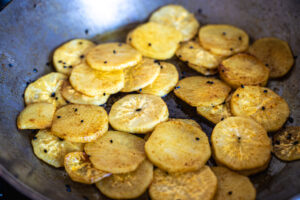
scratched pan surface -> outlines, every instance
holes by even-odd
[[[62,43],[73,38],[80,37],[89,38],[96,42],[113,41],[124,41],[127,31],[146,20],[150,13],[162,5],[170,3],[177,3],[181,4],[194,13],[201,24],[214,23],[226,23],[236,25],[248,32],[252,40],[266,36],[274,36],[284,39],[291,45],[294,55],[300,55],[300,40],[299,36],[300,24],[300,5],[298,0],[279,0],[269,1],[249,0],[245,1],[237,0],[212,0],[208,1],[202,0],[181,1],[159,0],[148,1],[134,0],[75,0],[71,1],[53,0],[49,1],[37,0],[27,1],[15,0],[0,12],[0,118],[0,175],[22,192],[33,199],[71,199],[75,200],[84,199],[105,199],[94,186],[88,186],[72,182],[67,176],[63,169],[55,169],[37,159],[33,154],[30,143],[31,131],[17,131],[16,126],[16,116],[24,108],[22,95],[27,83],[53,70],[52,63],[49,64],[52,51]],[[286,163],[282,162],[273,157],[270,166],[266,172],[251,177],[258,191],[258,199],[290,199],[300,193],[300,161]],[[296,65],[287,76],[278,80],[270,81],[269,86],[287,100],[290,106],[293,122],[287,122],[287,126],[300,125],[300,98],[299,88],[300,62],[298,57]],[[210,135],[213,125],[197,115],[195,109],[188,106],[176,98],[172,92],[163,99],[167,102],[170,112],[170,117],[185,118],[192,118],[200,123],[208,135]],[[189,69],[182,63],[175,59],[170,59],[178,68],[181,78],[185,76],[196,75],[194,71]],[[109,111],[111,104],[123,95],[118,94],[111,97],[105,107]],[[140,199],[149,199],[145,193]],[[66,184],[70,187],[67,192]],[[213,165],[213,160],[208,163]]]

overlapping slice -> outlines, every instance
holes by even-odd
[[[230,117],[218,123],[213,130],[211,138],[214,156],[215,159],[220,163],[234,170],[247,170],[257,168],[262,166],[269,161],[271,153],[271,142],[269,138],[265,129],[259,124],[250,118],[242,117]]]
[[[219,122],[225,119],[226,118],[231,116],[230,108],[227,104],[223,103],[222,104],[214,106],[198,106],[197,109],[197,113],[201,115],[213,123],[217,124]]]
[[[125,69],[124,74],[125,78],[124,87],[121,91],[122,92],[129,92],[136,91],[149,85],[153,83],[160,73],[160,66],[156,63],[155,63],[153,59],[144,58],[140,63],[133,67]]]
[[[145,142],[143,139],[128,133],[115,131],[109,131],[94,142],[88,143],[84,146],[85,151],[89,156],[90,161],[91,161],[95,168],[116,174],[121,173],[126,173],[131,172],[137,169],[140,164],[145,160],[145,156],[144,147]]]
[[[82,183],[87,184],[92,184],[97,182],[104,178],[105,178],[111,175],[111,173],[105,172],[97,169],[93,167],[91,162],[89,160],[88,156],[83,152],[72,152],[67,154],[64,158],[64,166],[66,171],[70,177],[73,181]]]
[[[198,124],[195,120],[189,119],[174,118],[169,118],[169,121],[178,121],[183,122],[196,127],[201,129],[202,131],[202,129],[200,125],[201,124]]]
[[[166,171],[171,172],[185,172],[197,170],[204,166],[211,154],[209,143],[206,134],[199,128],[180,121],[170,121],[168,122],[160,123],[156,127],[147,141],[145,145],[145,149],[147,156],[151,162],[160,168]]]
[[[255,56],[263,62],[266,66],[270,68],[270,77],[272,78],[276,78],[284,76],[291,68],[292,67],[294,63],[294,59],[290,48],[287,42],[284,41],[277,38],[269,37],[265,38],[262,38],[258,40],[257,40],[251,45],[248,52]]]
[[[96,45],[92,42],[88,40],[84,39],[75,39],[65,43],[61,46],[56,49],[53,55],[53,63],[56,70],[57,71],[64,74],[69,75],[74,67],[79,64],[83,61],[85,60],[86,53],[92,48]]]
[[[108,129],[108,119],[107,114],[103,107],[93,105],[71,104],[63,107],[57,110],[54,117],[52,126],[51,130],[53,134],[61,138],[74,142],[78,142],[83,143],[90,142],[96,140],[100,136],[104,134]]]
[[[156,125],[163,121],[167,120],[169,115],[167,106],[163,100],[159,97],[153,95],[143,94],[132,94],[124,97],[116,102],[112,105],[111,110],[109,114],[109,122],[112,127],[117,130],[126,132],[135,133],[146,133],[152,131]]]
[[[17,119],[17,123],[18,129],[41,129],[48,128],[51,126],[55,110],[55,106],[53,104],[47,103],[32,103],[34,104],[30,104],[24,108],[24,109],[19,115]]]
[[[227,199],[234,200],[255,200],[256,198],[256,191],[253,185],[249,179],[248,177],[238,174],[224,167],[212,167],[212,170],[216,176],[218,181],[218,188],[216,194],[214,198],[216,200],[223,200]]]
[[[184,42],[185,41],[189,40],[195,36],[198,30],[199,26],[199,24],[197,20],[194,16],[193,14],[188,11],[183,7],[179,5],[174,5],[170,4],[162,7],[153,13],[150,18],[149,21],[159,23],[163,25],[170,26],[174,27],[176,30],[180,31],[183,37]]]
[[[267,83],[269,75],[269,71],[270,71],[262,62],[255,57],[248,54],[237,54],[227,59],[222,61],[222,63],[219,67],[219,71],[221,79],[222,79],[233,88],[237,88],[241,86],[242,85],[252,85],[265,86]]]
[[[231,101],[231,110],[233,115],[240,116],[248,116],[252,118],[262,125],[267,131],[275,131],[280,129],[283,125],[287,119],[289,115],[289,109],[288,105],[284,99],[271,90],[267,88],[256,86],[243,86],[245,87],[238,88],[233,94]]]
[[[149,189],[149,193],[152,200],[172,200],[176,199],[187,200],[209,200],[213,199],[217,189],[217,179],[213,172],[208,166],[204,166],[199,170],[193,172],[181,173],[175,173],[169,174],[159,169],[158,168],[154,170],[154,174],[153,181]]]
[[[58,107],[63,106],[61,105],[67,104],[66,103],[60,92],[63,81],[67,79],[67,76],[61,73],[53,72],[43,76],[32,83],[28,85],[28,86],[25,91],[24,97],[26,105],[33,103],[41,102],[52,103]]]
[[[149,22],[137,27],[137,28],[132,31],[131,36],[131,45],[143,54],[144,56],[156,59],[167,59],[172,57],[178,47],[179,43],[182,39],[182,34],[174,28],[170,26],[167,26],[153,22]]]
[[[83,144],[79,143],[73,143],[62,139],[53,135],[50,130],[40,130],[37,135],[34,136],[32,140],[32,144],[34,153],[38,158],[42,160],[48,164],[53,166],[56,167],[63,167],[64,165],[64,159],[65,155],[71,152],[83,151]]]
[[[65,81],[63,84],[61,92],[62,96],[68,101],[75,104],[87,104],[100,105],[105,104],[110,95],[105,93],[104,93],[100,95],[91,97],[77,91],[72,87],[68,81]]]
[[[214,78],[210,78],[199,76],[195,76],[191,77],[185,78],[179,81],[174,91],[175,95],[187,103],[192,106],[211,106],[218,105],[224,102],[228,95],[231,89],[226,84],[219,80]]]
[[[234,54],[237,53],[245,51],[248,47],[249,43],[249,36],[242,30],[236,27],[230,25],[218,24],[213,24],[211,25],[207,25],[200,28],[199,33],[199,39],[202,46],[206,49],[211,51],[212,53],[223,56],[229,56]]]
[[[152,163],[145,159],[135,171],[123,174],[115,174],[96,183],[97,188],[105,195],[110,198],[117,199],[131,199],[136,198],[143,194],[151,183],[153,178],[153,167]]]
[[[170,91],[172,91],[176,84],[177,84],[179,77],[179,76],[178,72],[176,68],[173,64],[165,62],[159,62],[160,68],[161,66],[160,72],[158,76],[154,81],[154,82],[147,86],[143,88],[140,92],[146,94],[150,94],[163,97],[163,96],[167,95]]]
[[[89,51],[86,57],[86,60],[89,66],[94,69],[104,71],[113,71],[120,70],[136,65],[142,59],[142,55],[136,50],[129,45],[124,43],[105,43],[98,45]]]
[[[268,167],[270,163],[271,157],[270,157],[269,161],[266,162],[263,166],[252,169],[246,170],[242,170],[234,171],[240,174],[245,176],[249,176],[252,175],[257,174],[266,170]]]
[[[94,96],[103,95],[104,93],[109,94],[113,94],[119,92],[124,86],[124,75],[123,70],[111,71],[101,71],[95,70],[91,68],[85,63],[81,63],[80,65],[76,66],[76,67],[72,72],[69,79],[71,84],[73,88],[82,93],[89,96]]]
[[[207,76],[213,75],[218,73],[218,69],[217,68],[211,69],[206,68],[201,66],[190,63],[188,63],[188,66],[191,68],[204,75]]]

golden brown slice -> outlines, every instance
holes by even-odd
[[[73,181],[82,183],[87,184],[92,184],[97,182],[106,177],[110,176],[111,174],[112,173],[105,172],[97,169],[93,167],[91,162],[89,160],[88,156],[83,152],[71,152],[73,153],[68,153],[64,158],[64,166],[66,171],[70,177]]]
[[[53,134],[61,138],[74,142],[78,142],[83,143],[90,142],[96,140],[100,136],[104,134],[108,129],[108,119],[107,114],[103,107],[93,105],[71,104],[63,107],[57,110],[54,117],[52,126],[51,130]]]
[[[96,70],[107,71],[113,71],[120,70],[133,66],[137,64],[141,61],[142,57],[141,53],[140,53],[129,45],[124,43],[106,43],[98,45],[97,46],[93,48],[87,53],[86,60],[89,66],[94,69]]]
[[[126,39],[126,44],[131,45],[132,37],[132,31],[131,31],[129,32],[128,33]]]
[[[263,166],[256,168],[248,170],[244,170],[234,171],[240,174],[245,176],[249,176],[252,175],[257,174],[266,170],[268,167],[270,163],[271,157],[270,157],[269,161],[266,162]]]
[[[254,85],[265,86],[267,83],[269,75],[269,71],[270,71],[262,62],[255,57],[248,54],[237,54],[227,59],[222,61],[222,63],[219,67],[219,71],[221,79],[222,79],[233,88],[237,88],[241,86],[242,85]]]
[[[175,95],[187,103],[192,106],[209,106],[218,105],[224,102],[224,101],[227,97],[231,89],[231,88],[221,81],[217,79],[213,78],[209,78],[200,76],[195,76],[191,77],[185,78],[179,81],[174,91]]]
[[[146,94],[150,94],[163,97],[163,96],[167,95],[170,91],[172,91],[176,84],[177,84],[179,77],[179,76],[178,72],[176,68],[173,64],[165,62],[159,62],[160,68],[161,66],[160,72],[158,76],[154,81],[153,83],[143,88],[140,92]]]
[[[180,121],[171,121],[167,122],[161,123],[156,127],[147,141],[145,145],[145,149],[147,156],[151,162],[160,168],[171,173],[172,172],[183,172],[194,171],[199,169],[204,166],[208,159],[210,158],[211,154],[210,146],[206,134],[199,128]]]
[[[251,45],[248,52],[255,56],[263,62],[266,66],[270,68],[270,77],[272,78],[276,78],[284,76],[291,68],[292,67],[294,63],[294,59],[290,48],[287,42],[284,41],[277,38],[268,37],[266,38],[262,38],[258,40],[257,40]]]
[[[273,139],[273,153],[280,159],[286,161],[291,161],[300,159],[300,127],[287,127],[275,135]]]
[[[30,104],[24,108],[24,109],[19,115],[17,119],[17,125],[18,129],[42,129],[51,127],[52,122],[55,110],[55,106],[53,104],[47,103],[32,103],[34,104]]]
[[[43,102],[48,103],[52,103],[57,107],[59,107],[66,104],[66,103],[60,92],[62,87],[63,81],[67,79],[67,76],[63,74],[55,72],[53,72],[48,74],[41,77],[32,83],[28,85],[28,86],[25,91],[24,97],[26,105],[33,103]]]
[[[179,43],[182,39],[182,34],[171,26],[167,26],[153,22],[149,22],[139,26],[132,31],[131,38],[131,45],[143,54],[144,56],[156,59],[166,59],[171,58],[174,54],[179,45]]]
[[[85,63],[81,63],[80,65],[76,66],[76,67],[72,72],[70,76],[70,82],[73,88],[78,91],[86,95],[91,96],[97,96],[105,94],[103,93],[109,94],[113,94],[119,92],[124,86],[124,75],[123,70],[113,71],[101,71],[95,70],[91,68]]]
[[[176,30],[180,31],[183,37],[182,41],[186,41],[189,40],[194,37],[197,33],[199,26],[199,24],[197,20],[194,16],[193,14],[188,11],[183,7],[179,5],[170,4],[162,7],[153,13],[150,18],[149,21],[159,23],[163,25],[170,26],[174,27]]]
[[[53,63],[56,70],[57,71],[64,74],[69,75],[74,67],[79,64],[83,61],[85,60],[86,53],[92,48],[96,45],[92,42],[88,40],[82,39],[74,39],[65,43],[61,46],[56,49],[53,55]]]
[[[143,58],[143,59],[140,63],[135,66],[124,70],[124,74],[125,78],[124,87],[121,91],[122,92],[129,92],[136,91],[149,85],[153,83],[160,73],[160,66],[156,63],[155,63],[153,59]]]
[[[40,159],[47,163],[48,164],[58,168],[59,167],[63,167],[64,165],[64,159],[65,155],[71,152],[82,151],[83,151],[83,144],[79,143],[74,143],[64,140],[53,135],[50,130],[40,130],[37,135],[34,136],[31,142],[33,147],[34,154]]]
[[[131,199],[136,198],[140,196],[146,191],[148,187],[151,183],[153,178],[153,167],[152,163],[145,159],[135,171],[127,173],[121,174],[115,174],[96,183],[97,188],[105,195],[110,198],[115,199]]]
[[[218,188],[216,194],[214,198],[216,200],[248,200],[255,200],[256,196],[256,190],[251,182],[248,177],[241,175],[230,170],[224,167],[212,167],[212,169],[217,178],[218,182]]]
[[[230,25],[220,24],[210,24],[212,25],[207,25],[200,28],[199,33],[199,39],[202,46],[206,49],[211,51],[212,53],[223,56],[229,56],[234,54],[237,53],[245,51],[248,47],[249,43],[249,36],[242,30],[236,27]]]
[[[233,115],[240,116],[248,116],[252,118],[262,125],[267,131],[275,131],[280,129],[283,125],[287,119],[289,115],[289,108],[287,102],[273,91],[267,88],[256,86],[243,86],[245,87],[238,88],[233,94],[231,101],[231,111]]]
[[[269,161],[271,154],[271,142],[269,138],[265,129],[259,124],[250,118],[242,117],[230,117],[218,123],[213,130],[211,138],[214,156],[215,159],[220,163],[234,170],[245,170],[257,168],[262,166]]]
[[[218,69],[217,68],[213,69],[209,69],[201,66],[195,65],[191,63],[188,63],[188,66],[191,68],[204,75],[207,76],[213,75],[218,73]]]
[[[181,173],[175,173],[169,174],[159,169],[158,168],[154,170],[154,174],[153,181],[149,189],[149,193],[152,200],[173,200],[177,199],[186,200],[212,200],[216,192],[217,188],[217,179],[211,169],[207,166],[203,166],[201,169],[193,172]]]
[[[202,126],[201,128],[200,124],[198,124],[195,120],[189,119],[185,119],[173,118],[169,118],[169,121],[178,121],[183,122],[196,127],[201,129],[202,131]]]
[[[143,94],[132,94],[124,97],[113,104],[110,111],[109,116],[109,122],[112,127],[117,130],[126,132],[135,133],[141,133],[143,134],[152,131],[156,125],[168,119],[168,108],[165,102],[159,97],[153,95]]]
[[[222,103],[222,104],[214,106],[198,106],[197,109],[197,113],[204,117],[213,123],[217,124],[219,122],[225,119],[226,118],[231,116],[230,107],[224,103]]]
[[[126,173],[131,172],[137,169],[140,164],[145,160],[145,155],[144,148],[145,142],[143,139],[128,133],[115,131],[109,131],[94,142],[88,143],[84,146],[85,151],[89,156],[90,161],[91,161],[95,168],[116,174],[121,173]]]

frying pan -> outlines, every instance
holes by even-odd
[[[193,12],[202,25],[210,23],[226,23],[240,27],[250,35],[252,40],[267,36],[274,36],[287,41],[290,45],[295,56],[300,54],[300,2],[296,0],[277,0],[269,1],[249,0],[245,1],[239,0],[206,0],[179,0],[175,1],[169,0],[74,0],[70,1],[54,0],[49,1],[39,0],[14,0],[4,9],[0,13],[0,109],[0,175],[17,189],[31,198],[40,200],[53,199],[57,200],[64,199],[82,200],[87,199],[107,199],[99,193],[95,187],[72,182],[63,169],[56,169],[44,163],[35,157],[30,144],[30,140],[34,133],[30,131],[18,131],[16,127],[16,117],[24,106],[22,95],[28,83],[53,70],[51,62],[51,52],[58,46],[68,40],[79,37],[88,38],[96,42],[119,41],[124,41],[127,32],[138,24],[146,20],[151,12],[163,5],[171,3],[181,4],[189,10]],[[300,191],[300,161],[286,163],[280,161],[273,156],[268,170],[251,178],[258,192],[257,199],[271,200],[296,199]],[[280,79],[270,81],[268,86],[286,99],[290,106],[291,117],[285,126],[300,125],[300,110],[299,57],[294,67],[286,76]],[[167,102],[171,117],[182,118],[191,118],[199,122],[209,136],[213,127],[209,122],[197,115],[195,110],[176,98],[172,92],[163,99]],[[169,61],[177,66],[181,78],[185,76],[196,75],[196,73],[174,58]],[[110,105],[125,94],[118,94],[111,97],[105,107],[109,111]],[[146,193],[138,199],[149,199]],[[213,165],[213,159],[208,164]]]

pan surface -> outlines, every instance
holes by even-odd
[[[267,36],[274,36],[287,41],[290,45],[295,56],[300,55],[300,3],[296,0],[277,0],[269,1],[249,0],[245,1],[237,0],[209,0],[193,0],[187,1],[155,0],[151,1],[141,0],[74,0],[70,1],[54,0],[49,1],[37,0],[28,1],[14,0],[0,14],[0,121],[0,175],[22,192],[33,199],[71,199],[75,200],[92,199],[107,199],[99,193],[95,187],[72,182],[63,169],[54,169],[36,158],[32,151],[30,140],[33,135],[32,131],[18,131],[16,127],[16,117],[24,106],[22,95],[28,83],[53,70],[51,62],[51,53],[57,46],[70,39],[81,37],[91,39],[96,42],[117,41],[125,41],[126,33],[131,29],[148,18],[150,13],[165,4],[174,3],[180,4],[193,12],[202,25],[210,23],[225,23],[234,25],[243,29],[250,35],[252,40]],[[280,161],[273,156],[270,166],[267,171],[251,177],[257,189],[257,199],[269,200],[274,199],[280,200],[289,199],[300,193],[300,161],[286,163]],[[295,65],[289,73],[283,78],[269,81],[268,86],[286,99],[290,106],[291,117],[285,126],[300,126],[300,62],[298,57]],[[176,98],[172,92],[163,99],[167,102],[171,118],[192,118],[201,124],[207,134],[210,135],[213,125],[196,114],[196,110]],[[170,60],[177,66],[181,77],[195,75],[197,74],[175,58]],[[113,102],[120,98],[122,94],[112,95],[105,107],[108,112]],[[140,199],[149,199],[145,193]],[[209,164],[214,165],[213,161],[209,160]]]

